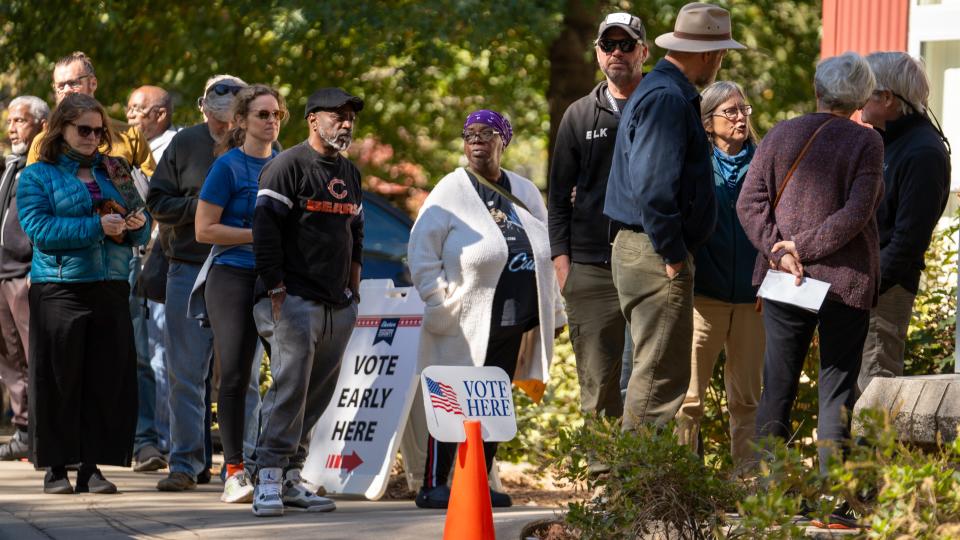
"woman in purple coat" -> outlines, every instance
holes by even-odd
[[[875,215],[882,196],[883,143],[879,134],[851,120],[850,116],[864,105],[875,87],[875,80],[867,61],[853,52],[820,61],[814,77],[818,111],[777,124],[759,144],[736,207],[747,236],[759,251],[752,280],[757,286],[771,267],[797,276],[806,276],[830,283],[826,299],[817,314],[789,304],[763,300],[763,315],[766,338],[762,392],[757,418],[757,437],[774,436],[786,440],[794,433],[789,416],[797,394],[803,362],[815,330],[820,330],[820,355],[818,437],[821,470],[825,472],[829,456],[850,439],[850,420],[870,310],[877,302],[879,279],[879,245]],[[778,203],[774,203],[795,161],[796,167]]]

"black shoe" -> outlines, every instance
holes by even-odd
[[[178,492],[196,488],[197,483],[192,476],[182,472],[171,472],[168,476],[157,483],[157,488],[159,491]]]
[[[7,443],[0,445],[0,461],[13,461],[28,458],[29,453],[28,434],[24,431],[18,429]]]
[[[848,503],[844,502],[838,506],[834,510],[828,517],[826,521],[822,521],[818,519],[811,520],[811,523],[814,527],[826,529],[841,530],[857,530],[870,528],[860,523],[859,518],[855,512],[850,507]]]
[[[512,506],[512,499],[508,494],[496,491],[491,488],[490,491],[491,505],[495,508],[504,508]]]
[[[133,468],[134,472],[149,472],[167,468],[168,464],[163,454],[156,448],[152,446],[148,446],[141,449],[137,454],[135,458],[135,464]]]
[[[212,477],[211,470],[208,468],[203,471],[197,475],[196,484],[210,484]]]
[[[440,485],[433,488],[421,488],[415,500],[416,506],[420,508],[445,509],[448,507],[450,496],[450,490],[448,486],[444,485]]]
[[[97,467],[89,471],[82,467],[77,478],[76,493],[83,493],[106,494],[114,494],[118,491],[116,485],[104,478],[101,472]]]
[[[59,467],[55,468],[48,468],[46,472],[43,484],[44,489],[44,493],[51,494],[70,494],[74,493],[74,489],[70,483],[64,467]]]

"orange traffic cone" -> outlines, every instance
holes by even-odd
[[[463,422],[466,435],[466,442],[459,445],[457,458],[444,530],[443,540],[495,540],[495,531],[493,523],[492,509],[483,446],[481,423],[475,420],[467,420]]]

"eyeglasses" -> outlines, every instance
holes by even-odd
[[[278,122],[282,121],[286,116],[286,112],[279,110],[272,111],[264,110],[257,111],[251,111],[251,113],[257,118],[263,121],[268,121],[272,117]]]
[[[228,94],[236,95],[239,91],[243,89],[244,87],[226,83],[217,83],[205,89],[204,95],[197,99],[197,105],[202,108],[204,99],[207,94],[214,93],[219,96],[222,96]]]
[[[478,142],[477,141],[486,143],[492,140],[495,136],[499,136],[500,132],[493,130],[483,130],[479,131],[466,131],[462,132],[461,136],[464,141],[468,143]]]
[[[752,113],[752,106],[748,105],[744,105],[743,107],[731,107],[720,111],[719,114],[715,113],[710,116],[721,116],[730,121],[735,121],[738,117],[738,113],[742,113],[744,117],[749,117]]]
[[[102,139],[106,133],[107,129],[101,126],[99,127],[94,127],[85,125],[81,125],[70,122],[70,125],[74,125],[80,137],[85,138],[89,137],[91,134],[95,134],[98,139]]]
[[[595,43],[604,53],[609,54],[613,53],[618,47],[625,54],[634,51],[638,44],[638,40],[634,39],[625,39],[617,40],[604,38],[602,39],[598,39]]]
[[[92,77],[88,74],[78,77],[78,78],[60,82],[55,82],[52,87],[58,92],[64,92],[68,87],[71,89],[77,89],[81,87],[83,80]]]
[[[126,108],[126,112],[128,116],[138,116],[136,115],[148,116],[154,110],[158,108],[156,105],[154,105],[147,108],[142,108],[138,106],[134,106]]]

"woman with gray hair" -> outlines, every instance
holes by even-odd
[[[856,384],[871,308],[877,304],[879,278],[879,247],[875,212],[881,200],[883,151],[881,136],[849,119],[867,101],[876,84],[867,60],[852,52],[820,61],[815,74],[816,112],[777,124],[759,145],[737,203],[738,214],[748,238],[758,250],[752,283],[758,286],[770,268],[794,274],[798,286],[805,275],[830,284],[827,297],[817,313],[786,303],[763,300],[762,308],[766,339],[762,393],[757,418],[757,435],[788,439],[795,431],[789,417],[797,394],[801,371],[814,331],[819,330],[820,354],[818,434],[821,472],[826,470],[830,456],[849,440],[850,414],[856,398]]]
[[[756,289],[750,281],[757,252],[746,236],[736,214],[735,206],[756,147],[758,139],[750,120],[752,110],[741,87],[733,81],[718,81],[705,89],[701,96],[701,115],[704,128],[713,145],[712,162],[718,217],[716,230],[695,253],[697,269],[694,282],[694,320],[690,383],[677,417],[677,432],[681,441],[702,452],[699,430],[705,392],[721,349],[727,353],[724,374],[728,408],[730,416],[731,450],[735,465],[743,471],[753,459],[751,444],[755,431],[755,418],[760,396],[763,359],[763,327],[761,318],[754,308]]]
[[[874,377],[894,377],[904,374],[904,344],[931,234],[945,208],[950,188],[950,166],[949,147],[944,136],[928,114],[929,83],[921,61],[903,52],[878,52],[865,57],[877,80],[877,87],[862,110],[862,120],[872,125],[882,135],[884,144],[884,197],[877,212],[880,247],[880,294],[877,306],[871,310],[869,329],[858,382],[859,390],[863,392]]]

